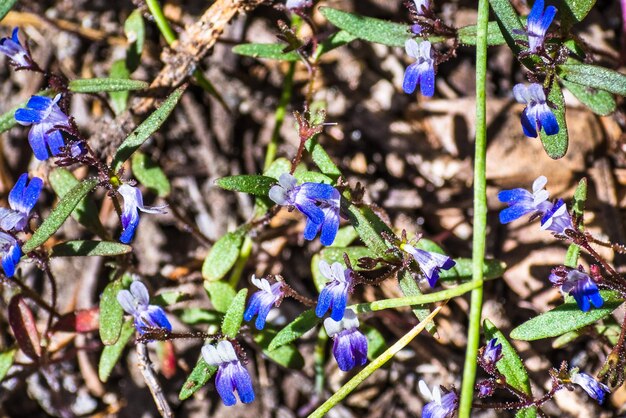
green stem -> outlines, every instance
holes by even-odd
[[[275,159],[280,138],[280,130],[283,124],[286,114],[287,107],[291,99],[292,93],[293,81],[296,62],[291,62],[284,81],[284,84],[278,106],[275,113],[275,123],[270,142],[267,147],[264,165],[264,171],[266,171]]]
[[[315,395],[321,396],[324,390],[325,374],[324,366],[326,359],[326,348],[328,340],[328,336],[322,326],[318,334],[318,337],[315,348],[314,354],[315,362],[314,360],[315,382]]]
[[[356,375],[344,385],[333,395],[312,413],[308,418],[321,418],[333,407],[343,400],[347,396],[361,383],[373,373],[380,368],[406,346],[424,329],[426,324],[434,318],[438,314],[443,306],[439,306],[426,318],[418,324],[383,353],[375,359]]]
[[[478,0],[478,15],[476,47],[476,128],[474,174],[474,204],[473,227],[473,270],[472,281],[478,285],[471,293],[471,302],[466,353],[461,389],[461,395],[459,413],[459,418],[470,418],[477,365],[477,353],[480,340],[480,336],[483,290],[483,268],[485,251],[487,210],[486,193],[486,84],[487,62],[487,42],[489,7],[489,0]]]

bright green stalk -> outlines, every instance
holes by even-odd
[[[333,395],[312,413],[308,418],[321,418],[333,407],[343,400],[347,396],[361,383],[373,373],[392,358],[402,349],[407,345],[425,328],[426,324],[434,318],[439,312],[443,305],[433,310],[431,314],[417,325],[379,356],[375,359],[344,385]]]
[[[483,290],[483,268],[485,251],[487,210],[486,193],[486,83],[487,61],[487,39],[489,8],[488,0],[478,0],[478,14],[476,48],[476,128],[474,174],[474,203],[473,226],[473,251],[472,255],[473,267],[472,281],[478,285],[471,293],[471,302],[465,363],[461,388],[461,395],[459,413],[459,418],[469,418],[472,404],[477,364],[477,353],[480,340],[480,336]]]

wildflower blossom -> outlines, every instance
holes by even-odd
[[[551,108],[548,106],[546,96],[542,85],[537,83],[533,83],[527,86],[521,83],[514,86],[513,93],[515,98],[518,103],[526,104],[526,107],[522,113],[521,118],[521,122],[524,134],[529,137],[537,137],[539,131],[543,128],[547,135],[556,135],[559,131],[559,126],[556,118]]]
[[[562,293],[572,295],[576,301],[579,308],[584,312],[590,311],[591,305],[597,308],[601,307],[604,301],[594,280],[587,274],[577,269],[570,269],[566,273],[563,271],[554,271],[550,274],[549,279],[553,284],[560,287]]]
[[[574,229],[569,212],[568,213],[567,208],[562,199],[559,199],[552,207],[552,208],[545,213],[541,221],[541,229],[551,231],[556,235],[566,235],[564,231]]]
[[[294,206],[307,217],[304,235],[304,239],[311,240],[321,231],[320,240],[323,245],[331,245],[335,238],[339,227],[340,193],[333,187],[327,184],[306,182],[297,187],[297,180],[291,174],[285,173],[279,177],[279,183],[270,189],[269,196],[276,204],[287,206]]]
[[[405,49],[407,54],[416,60],[416,62],[408,66],[404,74],[403,89],[405,93],[412,94],[415,90],[418,84],[420,85],[421,95],[428,97],[433,97],[435,85],[434,54],[429,41],[423,41],[418,44],[414,39],[408,39],[405,43]]]
[[[485,398],[490,396],[494,394],[495,390],[495,383],[491,380],[484,380],[476,384],[476,388],[478,392],[478,397],[481,398]]]
[[[431,401],[425,405],[422,411],[422,418],[449,418],[453,417],[458,407],[458,394],[453,390],[449,391],[445,391],[443,395],[439,386],[435,386],[432,391],[428,387],[424,381],[420,379],[419,384],[419,390],[424,398]]]
[[[31,212],[38,199],[43,187],[43,181],[39,178],[35,177],[28,183],[28,174],[24,173],[20,177],[10,192],[8,198],[10,208],[0,208],[0,229],[7,231],[13,230],[18,231],[22,231],[26,226]]]
[[[19,30],[16,26],[12,32],[11,38],[6,37],[0,38],[0,53],[4,54],[11,60],[12,64],[20,68],[29,68],[33,62],[29,52],[25,47],[21,45],[18,35]]]
[[[236,390],[242,403],[249,403],[255,400],[255,396],[250,375],[246,369],[240,362],[231,342],[224,340],[218,343],[217,347],[212,345],[204,345],[201,350],[203,359],[210,365],[218,367],[215,383],[218,393],[226,406],[231,406],[237,403],[234,393]]]
[[[287,0],[286,5],[287,8],[291,10],[301,9],[310,7],[314,4],[312,0]]]
[[[431,288],[435,286],[439,278],[440,270],[449,270],[456,264],[454,260],[446,255],[427,251],[417,248],[407,243],[401,245],[401,249],[411,255],[417,263],[427,280]]]
[[[553,20],[556,14],[557,10],[554,6],[548,6],[544,11],[544,0],[536,0],[527,18],[527,31],[529,46],[529,50],[534,53],[538,53],[543,49],[547,31]]]
[[[497,338],[492,338],[485,347],[481,350],[481,366],[489,373],[495,372],[495,366],[498,361],[502,358],[502,344],[497,342]]]
[[[162,206],[156,206],[152,207],[148,206],[144,206],[141,192],[139,189],[128,184],[123,184],[117,189],[123,199],[123,207],[121,219],[123,231],[120,237],[120,242],[128,244],[132,239],[139,221],[139,210],[146,213],[161,214],[166,213],[165,211],[166,205]]]
[[[430,9],[430,0],[413,0],[415,6],[416,12],[418,16],[422,16],[424,13]]]
[[[416,35],[420,35],[423,30],[424,29],[422,25],[420,24],[415,23],[410,26],[410,32]]]
[[[119,291],[117,295],[117,300],[125,312],[133,316],[135,327],[140,334],[143,334],[151,328],[159,328],[171,331],[172,327],[165,314],[164,310],[158,306],[149,304],[149,294],[145,285],[139,281],[133,281],[130,287],[130,291],[125,289]]]
[[[249,321],[257,314],[255,325],[258,330],[262,330],[264,328],[267,317],[272,307],[276,305],[282,298],[284,294],[282,288],[284,283],[278,282],[271,285],[265,278],[258,279],[253,275],[251,279],[252,283],[261,290],[254,293],[250,299],[249,304],[244,313],[244,320]]]
[[[586,373],[580,372],[575,371],[571,377],[571,381],[576,384],[582,387],[589,396],[596,400],[600,405],[604,402],[606,394],[610,393],[610,389],[605,385],[598,381],[594,378]]]
[[[339,368],[343,371],[348,371],[355,367],[364,365],[367,361],[367,338],[358,330],[359,324],[357,315],[350,309],[346,309],[342,316],[343,318],[339,321],[335,321],[332,317],[324,319],[324,327],[328,335],[334,340],[333,345],[333,354],[338,364]]]
[[[31,126],[28,136],[29,142],[36,158],[40,160],[46,160],[50,155],[55,156],[59,154],[64,144],[63,138],[60,129],[65,128],[70,128],[70,124],[68,116],[63,112],[57,104],[61,98],[61,94],[58,94],[54,99],[47,97],[34,95],[30,99],[25,108],[18,109],[15,113],[15,120],[22,125],[27,126]]]
[[[316,315],[321,318],[331,308],[331,318],[336,321],[340,321],[342,319],[347,303],[349,293],[352,290],[353,282],[352,270],[344,267],[341,263],[336,262],[330,265],[322,259],[319,263],[319,269],[322,275],[329,280],[321,292],[316,307]]]
[[[17,240],[10,234],[0,231],[0,254],[3,271],[7,277],[11,277],[14,275],[16,266],[19,262],[22,254],[20,246]]]
[[[548,201],[549,194],[544,188],[548,179],[544,176],[540,176],[533,182],[532,189],[532,193],[524,189],[520,188],[509,190],[503,190],[497,195],[500,201],[510,206],[500,212],[499,216],[501,224],[507,224],[527,214],[533,214],[537,213],[542,215],[547,212],[552,208],[553,204]]]

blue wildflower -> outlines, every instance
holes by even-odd
[[[8,198],[10,208],[0,208],[0,229],[7,231],[13,230],[18,231],[22,231],[26,226],[31,212],[38,199],[43,187],[43,182],[40,178],[35,177],[28,183],[28,174],[24,173],[20,177],[10,192]]]
[[[218,367],[215,383],[218,393],[222,399],[223,403],[227,406],[235,405],[237,401],[233,392],[237,391],[240,401],[247,404],[255,400],[255,396],[250,375],[246,369],[240,362],[231,342],[224,340],[218,343],[216,347],[212,345],[206,345],[202,347],[202,357],[208,364],[213,366]]]
[[[435,84],[434,55],[429,41],[423,41],[418,44],[414,39],[410,39],[405,42],[405,48],[407,55],[415,59],[416,62],[408,66],[404,74],[403,89],[405,93],[412,94],[419,83],[421,91],[422,96],[431,97],[434,95]]]
[[[599,382],[594,378],[586,373],[574,371],[570,379],[574,383],[582,387],[589,396],[596,400],[600,405],[604,402],[606,394],[610,393],[609,387]]]
[[[544,11],[544,0],[535,0],[532,8],[527,18],[527,32],[529,44],[529,50],[534,53],[539,53],[544,47],[546,33],[556,14],[557,10],[554,6],[548,6]]]
[[[333,354],[337,362],[340,369],[347,372],[356,366],[363,366],[367,361],[367,347],[368,345],[366,337],[358,330],[359,324],[358,318],[354,311],[350,309],[346,309],[340,321],[335,321],[332,317],[324,319],[324,327],[329,337],[333,338]]]
[[[411,255],[417,263],[422,272],[426,278],[431,288],[435,287],[441,270],[449,270],[456,264],[454,260],[446,255],[427,251],[416,248],[412,245],[406,243],[401,245],[401,249]]]
[[[502,344],[497,342],[497,338],[492,338],[484,348],[482,351],[481,356],[482,365],[489,367],[493,370],[493,368],[498,361],[502,358]]]
[[[335,238],[339,227],[340,193],[333,187],[327,184],[306,182],[297,187],[297,180],[291,174],[285,173],[279,177],[279,184],[275,185],[270,189],[269,196],[271,200],[280,205],[294,206],[307,217],[304,234],[304,238],[312,241],[321,230],[320,240],[323,245],[331,245]]]
[[[28,102],[25,108],[18,109],[15,113],[15,120],[22,125],[28,126],[32,125],[28,135],[29,142],[36,158],[40,160],[46,160],[50,155],[55,156],[59,154],[64,145],[64,141],[60,129],[66,128],[70,129],[70,124],[68,116],[64,114],[57,103],[62,98],[60,93],[53,99],[42,96],[32,96]]]
[[[548,201],[549,196],[548,192],[544,188],[547,183],[547,178],[544,176],[540,176],[533,182],[532,189],[532,193],[524,189],[520,188],[509,190],[504,190],[498,193],[498,200],[510,206],[500,212],[499,216],[501,224],[507,224],[527,214],[543,214],[548,212],[552,208],[553,204]]]
[[[567,272],[555,270],[550,274],[549,279],[555,286],[560,286],[562,293],[567,294],[571,294],[575,299],[579,308],[584,312],[589,311],[592,305],[596,308],[600,308],[604,302],[597,285],[593,279],[587,274],[577,269],[569,269]]]
[[[149,304],[149,294],[145,285],[139,281],[133,281],[130,287],[130,291],[125,289],[119,291],[117,295],[117,300],[125,312],[133,316],[134,320],[134,325],[139,333],[143,334],[150,329],[157,328],[165,329],[171,333],[172,327],[166,316],[164,310],[158,306]]]
[[[10,59],[12,64],[19,68],[30,68],[33,62],[29,52],[25,47],[21,45],[18,35],[19,28],[15,27],[12,32],[11,38],[3,37],[0,41],[0,53],[4,54]]]
[[[328,309],[331,309],[331,318],[338,322],[342,319],[347,303],[349,293],[352,291],[353,281],[353,273],[351,269],[344,267],[341,263],[336,262],[330,265],[322,259],[319,263],[320,273],[329,280],[321,291],[316,308],[316,315],[320,318],[324,316]]]
[[[264,328],[267,317],[272,307],[278,304],[284,295],[282,288],[284,283],[280,282],[277,282],[271,285],[265,278],[258,279],[253,275],[251,279],[252,283],[261,290],[254,293],[250,299],[249,304],[244,313],[244,320],[249,321],[257,314],[255,325],[258,330],[262,330]]]
[[[571,217],[563,200],[559,199],[552,207],[552,208],[545,213],[541,220],[541,229],[551,231],[556,235],[566,236],[565,230],[574,230]]]
[[[419,382],[419,389],[423,397],[429,401],[424,407],[422,411],[422,418],[452,418],[456,412],[459,400],[457,394],[454,390],[448,391],[444,390],[443,396],[439,386],[435,386],[431,392],[426,383],[422,379]]]
[[[421,24],[415,23],[410,26],[410,32],[416,35],[420,35],[424,28]]]
[[[0,254],[2,267],[6,276],[11,277],[14,275],[16,266],[19,262],[22,254],[20,246],[17,240],[11,235],[4,232],[0,231]]]
[[[141,192],[139,189],[128,184],[123,184],[117,190],[123,199],[123,207],[121,219],[123,231],[120,237],[120,242],[128,244],[132,239],[139,222],[139,210],[146,213],[161,214],[166,213],[165,211],[166,205],[150,207],[151,206],[144,206]]]
[[[539,131],[544,130],[547,135],[556,135],[559,131],[559,126],[556,118],[551,108],[548,106],[544,90],[541,84],[533,83],[527,86],[521,83],[514,86],[513,91],[514,96],[517,102],[527,105],[521,116],[521,122],[524,134],[528,137],[537,137]]]

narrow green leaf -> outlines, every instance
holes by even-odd
[[[276,179],[261,175],[237,175],[235,176],[231,176],[218,179],[215,182],[218,187],[227,190],[240,192],[260,196],[267,196],[271,187],[276,184]]]
[[[289,172],[291,167],[291,162],[285,158],[279,158],[274,161],[264,173],[264,176],[270,177],[275,179],[275,181],[279,179],[281,174]]]
[[[72,212],[71,216],[77,221],[96,234],[104,238],[108,237],[108,233],[102,224],[98,215],[99,211],[95,202],[87,196],[80,200],[76,207]],[[49,174],[48,179],[54,191],[61,200],[66,194],[80,183],[71,172],[64,168],[56,168]]]
[[[215,310],[221,313],[226,313],[228,310],[236,295],[235,290],[227,283],[219,281],[211,282],[206,282],[205,280],[204,287],[207,292]]]
[[[191,396],[209,381],[213,374],[217,371],[217,367],[208,365],[204,360],[202,356],[200,356],[194,368],[183,385],[179,394],[179,400],[185,400]]]
[[[520,18],[509,0],[490,0],[489,3],[494,13],[501,32],[507,44],[512,51],[514,55],[519,55],[521,48],[515,41],[517,39],[527,39],[527,37],[522,35],[517,35],[516,32],[523,32],[524,28]]]
[[[423,294],[418,285],[415,279],[409,270],[405,269],[398,274],[398,278],[401,291],[406,296],[417,296]],[[411,308],[414,314],[420,322],[430,315],[431,312],[427,305],[413,305]],[[425,326],[427,331],[433,335],[436,331],[436,326],[434,321],[429,321]]]
[[[562,7],[558,7],[561,14],[562,25],[566,26],[565,31],[574,24],[581,22],[588,14],[596,3],[596,0],[563,0],[561,3]]]
[[[556,159],[562,158],[566,154],[568,146],[568,133],[565,116],[565,104],[562,92],[560,87],[557,82],[553,83],[547,99],[557,107],[552,110],[557,120],[559,127],[559,132],[554,135],[547,135],[542,128],[540,135],[543,146],[546,152],[551,158]]]
[[[202,275],[205,280],[212,281],[217,281],[222,279],[230,270],[238,259],[240,250],[246,233],[246,228],[240,227],[234,231],[227,233],[215,243],[205,258],[202,269]]]
[[[232,51],[237,54],[257,58],[269,59],[285,61],[298,61],[300,58],[297,51],[283,52],[287,44],[277,43],[250,43],[248,44],[240,44],[233,47]]]
[[[90,79],[79,79],[71,80],[68,85],[71,92],[78,93],[87,93],[110,92],[128,91],[137,90],[143,90],[148,88],[149,84],[146,82],[138,80],[114,78],[94,78]]]
[[[133,72],[138,66],[145,41],[145,25],[142,13],[138,8],[129,15],[124,24],[124,32],[130,44],[127,53],[125,62],[127,67],[130,72]]]
[[[2,0],[0,3],[0,20],[2,20],[9,12],[17,2],[17,0]]]
[[[335,183],[341,175],[341,172],[323,148],[317,141],[316,138],[311,138],[305,143],[305,147],[311,156],[314,162],[323,174],[331,178]]]
[[[80,202],[98,183],[97,179],[86,179],[71,189],[68,193],[63,196],[58,204],[31,237],[23,246],[22,251],[26,254],[32,251],[41,245],[61,227],[61,226]]]
[[[566,80],[562,80],[563,85],[583,104],[596,114],[604,116],[608,115],[614,112],[616,105],[615,99],[614,99],[612,94],[606,91],[596,89],[572,82]]]
[[[157,110],[156,110],[133,131],[123,142],[118,149],[113,159],[112,167],[115,172],[119,171],[123,163],[153,134],[159,129],[174,109],[185,90],[185,86],[181,86],[172,93],[168,97]]]
[[[360,326],[368,340],[367,355],[368,359],[372,360],[376,358],[382,354],[387,348],[385,337],[375,328],[367,325]]]
[[[383,231],[393,237],[393,232],[369,207],[365,206],[359,208],[347,199],[342,199],[342,207],[344,208],[350,222],[358,233],[361,239],[376,256],[385,259],[391,259],[394,257],[386,252],[390,247],[382,236]]]
[[[16,348],[12,348],[7,350],[0,353],[0,382],[2,382],[6,376],[10,368],[14,362],[14,358],[17,351]]]
[[[156,194],[161,197],[166,197],[170,194],[171,186],[167,177],[160,167],[146,155],[140,151],[133,154],[132,161],[132,169],[133,173],[139,182]]]
[[[274,350],[269,350],[268,348],[270,343],[276,334],[276,331],[271,329],[266,328],[254,336],[255,341],[263,350],[263,352],[268,358],[284,367],[300,370],[304,367],[304,359],[295,346],[291,344],[284,345]]]
[[[582,312],[578,307],[573,297],[569,296],[565,299],[565,303],[551,310],[533,318],[517,327],[510,334],[511,338],[527,341],[530,341],[559,336],[571,331],[579,329],[592,324],[608,316],[624,302],[617,292],[605,290],[600,291],[604,301],[604,305],[600,308],[593,308],[587,312]]]
[[[348,225],[339,229],[336,237],[331,247],[348,247],[352,242],[358,238],[358,234],[356,230],[350,225]]]
[[[119,91],[115,92],[108,92],[111,99],[111,105],[116,115],[118,115],[125,111],[127,107],[129,95],[129,91]],[[121,60],[114,61],[110,70],[110,78],[117,79],[128,79],[130,76],[130,72],[127,66],[126,60],[120,59]]]
[[[558,67],[559,75],[566,80],[597,89],[606,91],[626,97],[626,75],[604,67],[587,64],[569,64],[563,64]],[[573,62],[572,60],[567,62]]]
[[[117,295],[124,287],[123,278],[121,277],[107,284],[101,296],[99,306],[100,310],[99,321],[100,325],[99,330],[100,337],[104,345],[108,346],[115,344],[119,337],[122,328],[124,312],[117,300]]]
[[[305,169],[295,169],[294,176],[298,181],[300,183],[310,182],[328,184],[332,185],[335,181],[331,178],[319,172],[309,171]],[[302,165],[297,168],[303,167]]]
[[[496,327],[496,326],[486,318],[483,323],[483,327],[485,335],[485,340],[489,341],[496,337],[498,343],[502,345],[502,359],[497,362],[496,366],[499,372],[503,374],[506,378],[506,382],[516,389],[528,395],[532,395],[530,383],[527,370],[515,349],[506,338]]]
[[[132,318],[125,322],[121,328],[121,333],[115,343],[112,345],[105,346],[103,350],[99,361],[98,372],[99,377],[102,382],[106,382],[110,376],[113,369],[118,362],[122,354],[124,349],[128,342],[134,334],[135,329]]]
[[[316,326],[321,320],[321,319],[316,316],[314,310],[309,309],[296,318],[282,329],[278,333],[273,339],[269,345],[268,350],[275,350],[284,345],[291,343]]]
[[[349,43],[356,39],[353,35],[343,30],[340,30],[329,37],[325,40],[321,42],[316,50],[313,55],[313,59],[317,61],[323,54],[337,48]]]
[[[224,319],[222,325],[222,333],[227,337],[232,339],[236,338],[242,323],[248,289],[242,289],[236,294],[224,316]]]
[[[587,179],[583,177],[580,181],[575,191],[572,206],[572,214],[582,220],[587,194]],[[578,259],[580,251],[580,247],[574,244],[571,244],[568,249],[565,260],[565,265],[572,268],[578,268]],[[581,224],[578,229],[583,230],[584,226]]]
[[[536,418],[537,414],[537,408],[533,406],[534,407],[519,409],[516,413],[515,418]]]
[[[102,241],[76,240],[78,241],[70,241],[58,244],[51,248],[49,252],[49,257],[63,257],[86,256],[114,256],[128,253],[132,251],[132,247],[127,245],[116,242]]]

